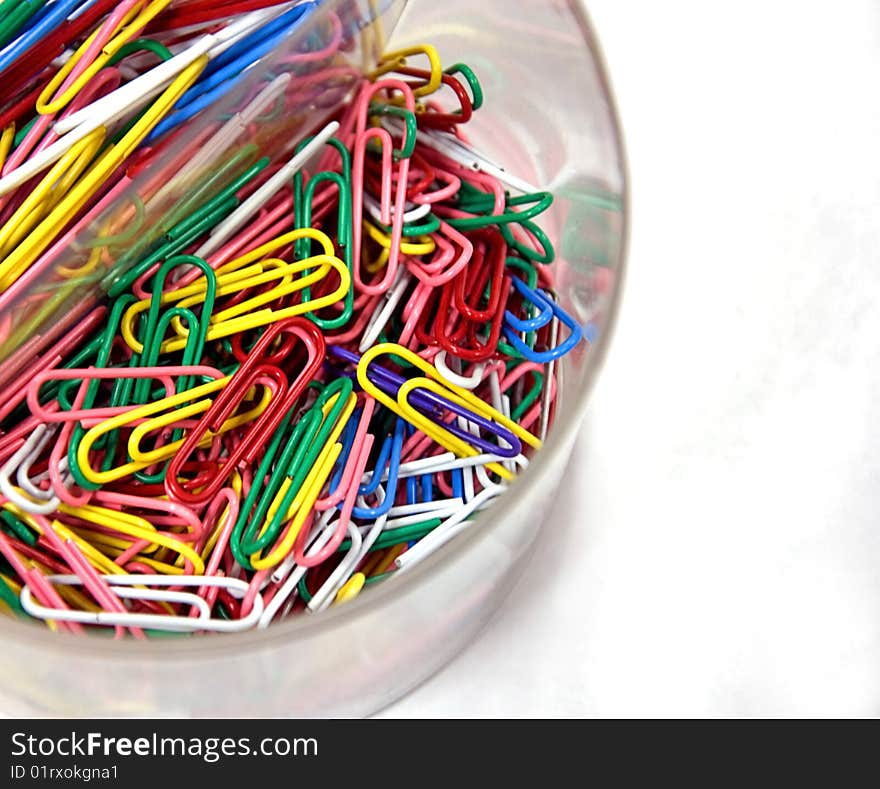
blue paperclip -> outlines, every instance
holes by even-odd
[[[514,286],[528,303],[534,304],[540,311],[538,315],[524,320],[519,318],[508,310],[505,310],[505,323],[518,332],[529,332],[538,330],[550,322],[554,316],[550,300],[535,298],[536,291],[532,290],[521,280],[514,277],[512,281]]]
[[[304,16],[309,14],[320,4],[319,0],[312,0],[312,2],[304,3],[269,21],[265,24],[253,31],[220,54],[209,63],[202,74],[202,78],[212,75],[240,58],[254,52],[256,47],[267,38],[273,36],[277,33],[287,33],[286,28],[296,22]]]
[[[360,419],[361,409],[356,409],[346,424],[338,440],[341,445],[341,450],[333,469],[328,490],[328,495],[333,495],[336,491],[340,483],[345,466],[349,458]]]
[[[222,97],[241,81],[249,69],[257,60],[270,52],[310,15],[318,3],[312,2],[294,8],[263,26],[217,57],[205,70],[198,81],[181,96],[171,113],[158,123],[146,139],[147,144],[187,121]]]
[[[393,435],[388,435],[382,443],[375,465],[376,470],[371,476],[369,482],[361,484],[359,488],[359,495],[364,496],[374,494],[380,483],[382,471],[388,463],[392,449],[393,439]]]
[[[36,17],[31,25],[19,35],[16,39],[0,50],[0,73],[8,68],[67,18],[75,13],[79,6],[90,4],[94,0],[57,0],[50,5],[45,6],[42,13]]]
[[[459,468],[456,468],[451,471],[453,497],[464,498],[464,477],[463,470]]]
[[[562,343],[555,347],[541,352],[528,347],[518,335],[519,330],[510,325],[509,312],[505,316],[504,334],[510,344],[527,360],[538,363],[546,363],[559,359],[575,347],[583,337],[583,332],[576,320],[569,315],[552,299],[539,290],[533,290],[522,284],[522,288],[528,291],[527,298],[539,307],[549,306],[554,316],[569,329],[570,334]]]
[[[352,516],[356,518],[373,520],[387,513],[393,505],[395,499],[406,423],[401,418],[397,418],[393,438],[388,466],[388,476],[385,497],[382,503],[378,507],[372,508],[355,506],[352,510]],[[374,477],[380,478],[384,466],[377,463],[375,468]],[[337,506],[341,509],[342,503]]]
[[[432,476],[429,472],[421,476],[421,497],[423,502],[427,503],[433,501],[433,491]]]

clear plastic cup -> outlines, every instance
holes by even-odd
[[[435,43],[446,65],[462,61],[474,67],[485,89],[486,101],[467,128],[474,145],[514,174],[557,196],[542,225],[557,246],[556,289],[561,305],[583,324],[593,323],[598,334],[562,360],[555,420],[546,444],[506,493],[440,552],[402,576],[376,585],[353,601],[316,616],[300,615],[264,630],[237,634],[139,641],[71,637],[12,620],[0,620],[0,711],[8,715],[153,716],[357,716],[377,711],[429,677],[475,637],[519,577],[565,469],[590,390],[607,349],[620,294],[627,229],[627,185],[620,130],[596,39],[579,0],[442,0],[410,0],[388,44],[389,50],[419,42]],[[394,1],[388,19],[392,24],[402,4]]]

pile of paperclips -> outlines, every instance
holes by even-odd
[[[110,626],[117,636],[258,629],[300,610],[316,611],[357,596],[363,587],[415,566],[467,527],[527,464],[553,420],[557,360],[584,339],[584,329],[558,306],[552,290],[553,245],[534,220],[552,204],[552,196],[532,189],[470,149],[461,128],[484,101],[478,79],[465,64],[444,70],[432,46],[388,54],[329,123],[300,144],[290,162],[233,158],[231,183],[200,204],[186,204],[174,226],[113,281],[106,293],[36,357],[26,343],[3,363],[6,382],[0,394],[0,604],[14,615],[42,619],[53,629],[79,633]],[[319,4],[289,4],[250,12],[264,3],[72,0],[0,0],[0,129],[0,298],[47,270],[44,264],[74,237],[79,222],[117,187],[125,162],[146,166],[165,136],[185,131],[185,123]],[[290,86],[282,73],[240,115],[254,118]],[[112,122],[134,109],[141,113],[111,136]],[[443,109],[441,95],[455,96],[456,108]],[[132,55],[143,70],[124,68]]]

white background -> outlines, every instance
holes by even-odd
[[[715,2],[591,0],[588,5],[604,47],[627,135],[633,187],[633,235],[623,313],[553,518],[522,582],[479,640],[441,673],[384,713],[391,716],[529,716],[880,714],[880,132],[880,1]]]

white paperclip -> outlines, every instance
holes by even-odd
[[[249,197],[228,217],[215,227],[210,236],[194,254],[198,257],[206,258],[242,227],[249,218],[254,214],[301,170],[309,160],[339,129],[339,122],[333,121],[318,132],[308,144]]]
[[[352,547],[331,575],[308,604],[309,610],[318,611],[324,610],[332,605],[339,590],[350,578],[357,567],[372,547],[376,540],[384,529],[388,528],[387,514],[383,514],[367,528],[366,535],[359,529],[354,529],[358,536],[351,534],[352,540]],[[384,500],[385,494],[380,485],[377,490],[380,505]],[[357,549],[355,551],[355,542],[357,538]]]
[[[424,204],[415,206],[404,213],[404,223],[410,224],[423,218],[429,214],[431,209],[431,204]],[[382,224],[381,206],[378,200],[370,194],[364,193],[364,206],[377,224]],[[391,215],[394,216],[395,206],[391,206]]]
[[[267,628],[276,614],[295,591],[300,581],[305,575],[308,568],[295,565],[295,561],[290,565],[291,571],[287,578],[266,606],[258,622],[258,630]],[[329,541],[335,529],[333,525],[329,522],[334,514],[334,510],[328,510],[322,516],[315,531],[316,535],[307,550],[307,556],[321,550]],[[282,569],[280,565],[276,572],[280,573]],[[288,560],[293,557],[289,556]]]
[[[351,545],[345,556],[318,590],[307,603],[307,608],[314,613],[326,609],[333,601],[337,590],[348,578],[356,565],[352,563],[359,555],[363,542],[363,538],[358,528],[353,522],[349,522],[347,529],[348,535],[351,541]]]
[[[247,616],[237,620],[214,619],[206,602],[197,595],[173,590],[137,589],[129,587],[144,586],[160,586],[219,587],[228,590],[235,598],[242,599],[248,590],[248,582],[224,576],[168,575],[105,575],[101,576],[117,596],[125,598],[177,602],[195,606],[200,611],[197,617],[102,611],[94,612],[66,609],[55,609],[42,606],[34,601],[27,586],[21,587],[20,600],[23,609],[32,616],[46,620],[78,622],[84,624],[131,627],[178,632],[191,632],[205,630],[220,632],[236,632],[249,629],[257,624],[264,610],[263,600],[260,594],[255,595],[252,608]],[[54,575],[45,577],[48,583],[79,586],[83,584],[77,575]]]
[[[400,267],[396,275],[396,279],[391,288],[380,302],[370,319],[364,331],[359,347],[359,352],[363,353],[374,344],[392,316],[403,297],[412,279],[411,275],[406,271],[404,267]]]
[[[492,499],[497,496],[506,488],[502,485],[497,485],[482,491],[471,499],[468,503],[409,549],[395,559],[395,565],[399,573],[416,565],[431,555],[461,532],[473,524],[467,518],[487,504]]]
[[[50,493],[49,498],[45,496],[46,491],[39,491],[40,495],[34,497],[37,501],[24,496],[20,490],[13,485],[10,478],[12,474],[22,468],[28,470],[48,443],[55,431],[47,424],[39,424],[24,443],[7,461],[0,470],[0,492],[10,501],[24,511],[36,514],[48,515],[57,510],[60,500]]]
[[[491,463],[502,463],[506,460],[511,460],[522,468],[528,467],[528,460],[522,453],[513,458],[507,458],[494,454],[488,453],[462,458],[457,458],[452,451],[438,455],[402,463],[398,470],[398,478],[405,478],[424,474],[464,468]],[[387,469],[382,476],[382,481],[387,481]],[[365,476],[363,482],[369,482],[369,477]]]
[[[427,502],[419,502],[411,504],[398,505],[391,508],[388,513],[389,517],[400,516],[414,514],[427,514],[433,511],[449,509],[456,509],[464,504],[464,501],[459,497],[444,499],[438,499]]]
[[[457,507],[440,509],[426,513],[419,513],[402,516],[390,519],[386,523],[385,529],[395,529],[422,523],[427,519],[444,519],[454,514],[462,504]]]
[[[465,377],[456,372],[451,371],[447,363],[447,352],[443,350],[437,353],[434,358],[434,364],[439,373],[447,380],[451,383],[467,390],[474,390],[482,383],[484,370],[486,366],[486,362],[481,362],[475,365],[474,369],[470,376]]]

